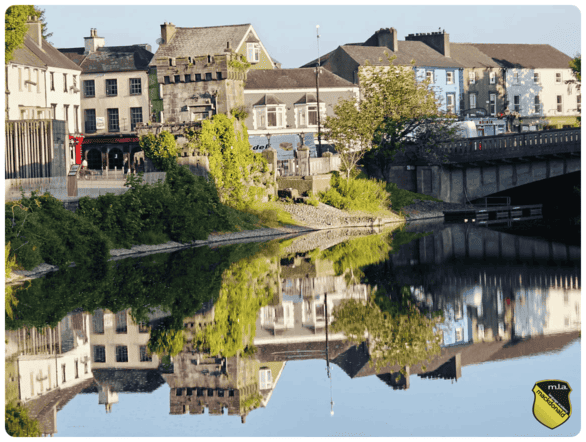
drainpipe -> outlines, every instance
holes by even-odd
[[[6,81],[5,88],[6,86],[5,98],[6,96],[5,119],[8,120],[9,118],[9,99],[10,93],[8,85],[8,65],[5,66]]]

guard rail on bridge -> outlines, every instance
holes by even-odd
[[[495,136],[471,138],[443,144],[440,148],[440,155],[446,155],[448,163],[466,163],[471,162],[497,160],[560,154],[571,154],[580,155],[581,139],[581,128],[565,129],[523,133],[511,135],[499,135]]]

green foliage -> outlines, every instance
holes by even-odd
[[[243,412],[247,412],[255,409],[259,407],[260,407],[262,400],[262,396],[260,393],[256,393],[252,395],[243,400],[241,398],[241,402],[240,407]]]
[[[334,308],[334,314],[335,319],[332,324],[332,332],[343,332],[352,343],[361,343],[366,335],[369,343],[371,357],[370,364],[378,371],[385,367],[399,365],[402,373],[406,375],[405,367],[432,361],[433,357],[440,354],[440,333],[434,329],[439,320],[435,318],[431,319],[422,314],[413,306],[404,307],[400,305],[393,309],[393,315],[387,311],[382,311],[372,299],[366,303],[351,299]]]
[[[317,196],[312,193],[314,192],[309,191],[308,194],[308,198],[304,200],[306,204],[309,205],[316,207],[319,205],[319,200]]]
[[[228,64],[230,68],[231,68],[236,71],[246,73],[251,66],[251,63],[248,62],[245,56],[240,54],[236,54],[238,58],[230,60]]]
[[[572,70],[574,75],[579,83],[580,81],[581,83],[581,55],[579,55],[572,59],[569,63],[569,65]]]
[[[427,201],[431,201],[442,202],[439,199],[426,195],[413,192],[398,188],[398,186],[394,183],[386,183],[386,190],[390,195],[390,197],[393,203],[392,205],[394,210],[399,211],[404,207],[415,203],[415,200]]]
[[[166,131],[162,131],[159,135],[155,135],[151,133],[141,136],[139,144],[141,148],[144,152],[146,157],[152,161],[157,168],[166,171],[175,163],[180,150],[176,143],[175,137],[170,133]]]
[[[177,355],[182,351],[185,344],[185,334],[183,329],[178,330],[169,328],[168,329],[160,327],[151,331],[150,337],[148,343],[148,352],[161,356],[165,354],[173,357]]]
[[[186,134],[192,147],[204,154],[209,155],[210,174],[214,179],[221,201],[230,206],[240,210],[257,200],[264,194],[263,186],[255,186],[255,177],[268,173],[268,164],[261,154],[253,152],[248,141],[248,133],[246,127],[242,124],[242,132],[237,132],[234,127],[234,120],[222,114],[216,114],[213,119],[203,121],[202,128],[200,132],[191,132]]]
[[[22,46],[24,41],[24,37],[27,31],[27,16],[36,15],[33,5],[15,5],[7,8],[5,15],[5,65],[12,61],[14,50]]]
[[[38,437],[42,435],[41,429],[38,421],[30,418],[28,414],[28,410],[22,406],[16,406],[11,404],[6,406],[5,413],[5,428],[7,433],[12,437]]]
[[[331,179],[331,187],[325,192],[320,193],[320,200],[325,203],[344,210],[352,210],[374,213],[389,207],[390,203],[389,196],[385,188],[385,183],[372,179],[342,179],[339,174],[333,173]]]
[[[18,264],[28,270],[32,269],[43,262],[59,266],[65,266],[74,261],[77,265],[88,266],[95,269],[101,268],[109,257],[109,251],[111,244],[107,237],[88,221],[65,209],[61,201],[53,197],[48,192],[39,197],[34,191],[29,198],[23,196],[21,200],[5,203],[5,243],[10,242]]]
[[[16,297],[12,286],[5,286],[5,309],[6,315],[13,319],[13,307],[16,307],[18,304],[18,300]],[[18,267],[15,256],[11,253],[10,242],[5,245],[5,279],[10,278],[12,271]]]
[[[228,358],[241,353],[245,347],[251,344],[256,331],[256,319],[260,308],[268,304],[272,299],[276,289],[278,279],[276,258],[268,258],[263,254],[254,257],[242,260],[232,265],[223,274],[223,280],[218,299],[214,305],[214,322],[196,334],[195,340],[198,346],[214,355],[221,355]]]
[[[242,123],[245,121],[248,116],[248,112],[246,110],[244,106],[237,106],[239,107],[235,107],[231,110],[232,116]]]

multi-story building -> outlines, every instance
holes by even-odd
[[[87,160],[89,169],[123,169],[125,162],[131,165],[133,154],[140,150],[136,133],[136,124],[148,121],[151,112],[149,97],[149,63],[153,56],[149,45],[141,44],[126,46],[105,46],[105,38],[97,36],[97,29],[91,29],[89,37],[85,37],[85,47],[60,49],[61,52],[82,69],[80,89],[82,94],[81,102],[83,118],[83,132],[85,136],[82,153]]]
[[[54,119],[66,121],[66,131],[71,134],[80,132],[80,79],[81,69],[50,44],[42,38],[41,28],[43,24],[35,17],[29,17],[27,33],[24,37],[24,42],[23,46],[15,50],[13,58],[6,68],[6,115],[8,120],[47,119]]]
[[[217,113],[230,114],[233,108],[244,107],[243,86],[246,75],[245,62],[251,63],[250,69],[274,69],[276,65],[267,52],[251,24],[198,28],[179,28],[171,23],[164,23],[161,27],[161,37],[158,41],[160,45],[150,63],[151,68],[156,69],[156,79],[153,75],[154,87],[158,87],[158,95],[157,108],[159,112],[156,122],[187,122],[207,119]]]
[[[541,44],[469,44],[493,59],[504,70],[505,102],[505,108],[512,112],[519,113],[520,123],[526,129],[534,129],[540,126],[557,127],[573,127],[577,121],[576,117],[580,115],[581,105],[581,94],[579,86],[568,82],[574,78],[571,68],[569,67],[570,57],[549,45]]]
[[[317,153],[315,136],[318,131],[318,123],[322,124],[325,118],[334,114],[334,107],[340,99],[358,99],[359,87],[325,69],[321,70],[319,81],[319,115],[315,68],[301,68],[297,69],[254,70],[248,71],[244,94],[244,99],[248,114],[245,122],[248,129],[250,143],[257,148],[268,145],[276,150],[280,160],[293,158],[295,150],[303,144],[310,148],[310,157],[319,156],[330,148],[323,139],[322,151]]]

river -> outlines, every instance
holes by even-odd
[[[581,245],[466,224],[415,221],[403,229],[324,231],[285,240],[218,247],[202,247],[111,262],[101,275],[75,267],[52,273],[17,288],[13,319],[6,317],[6,401],[20,401],[39,422],[43,433],[58,436],[206,436],[292,437],[303,436],[422,436],[574,436],[580,431],[581,397],[580,357]],[[556,380],[569,386],[567,417],[553,429],[538,421],[542,409],[533,388],[543,380]],[[171,358],[148,351],[149,342],[166,343],[178,353]],[[184,342],[169,344],[169,330],[183,330]]]

